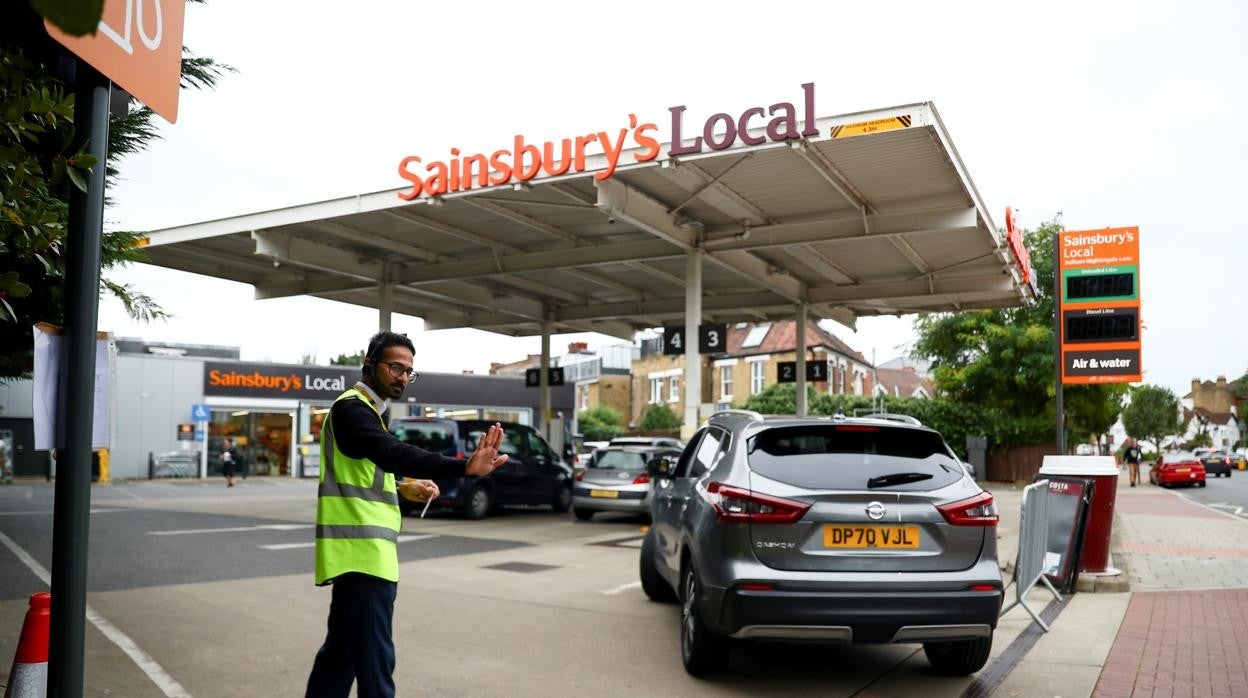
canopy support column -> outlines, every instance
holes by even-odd
[[[379,314],[378,319],[379,329],[383,331],[390,331],[392,328],[392,317],[394,305],[394,284],[384,281],[378,285],[379,302],[378,307]]]
[[[686,287],[685,320],[685,372],[684,415],[681,433],[682,439],[689,440],[699,426],[699,409],[702,397],[702,377],[699,341],[699,329],[702,313],[702,252],[695,248],[685,251],[686,265],[685,283]]]
[[[550,426],[551,400],[549,379],[550,359],[550,345],[551,323],[544,320],[541,324],[541,355],[539,367],[539,411],[537,428],[544,438],[550,439]]]
[[[808,410],[807,399],[806,366],[806,354],[807,310],[805,302],[797,304],[796,327],[796,413],[796,417],[806,417]]]

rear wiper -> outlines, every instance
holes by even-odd
[[[868,480],[867,487],[871,489],[916,482],[933,478],[932,474],[917,472],[909,472],[905,473],[896,473],[872,478]]]

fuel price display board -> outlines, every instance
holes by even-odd
[[[1062,384],[1074,384],[1138,382],[1142,380],[1140,328],[1139,227],[1126,227],[1086,231],[1066,231],[1058,234],[1057,245],[1059,292],[1058,303]]]

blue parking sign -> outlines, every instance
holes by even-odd
[[[196,422],[203,421],[209,421],[211,418],[211,411],[209,405],[205,404],[193,404],[191,408],[191,420]]]

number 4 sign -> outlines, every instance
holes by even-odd
[[[698,347],[699,353],[722,353],[727,351],[727,325],[723,323],[705,323],[699,326],[698,335]],[[663,354],[668,355],[684,355],[686,348],[687,337],[684,326],[669,326],[664,328],[664,347]]]

